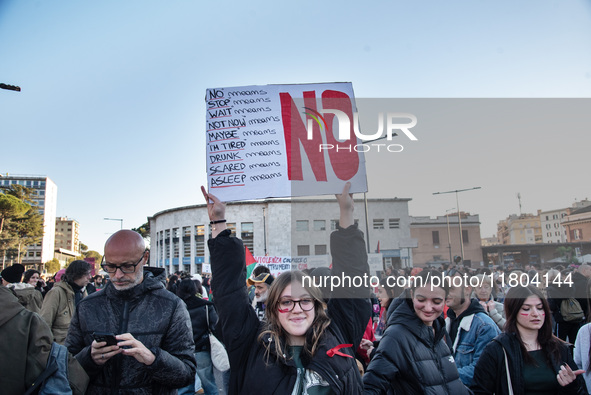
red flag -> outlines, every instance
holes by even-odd
[[[378,241],[377,246],[377,253],[380,253],[380,241]]]

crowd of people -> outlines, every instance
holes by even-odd
[[[46,365],[53,342],[67,346],[70,394],[295,394],[587,394],[591,387],[591,329],[588,297],[591,266],[545,269],[534,267],[471,270],[460,265],[436,269],[386,270],[376,287],[342,285],[329,290],[306,280],[319,276],[362,277],[370,272],[364,239],[353,218],[354,207],[349,182],[336,197],[340,215],[337,229],[331,234],[330,247],[332,261],[330,268],[285,272],[276,276],[260,264],[247,279],[244,246],[227,228],[225,206],[217,197],[202,190],[208,209],[212,233],[208,243],[212,270],[211,277],[179,272],[167,276],[164,269],[147,266],[150,253],[139,233],[123,229],[106,240],[101,267],[109,277],[91,276],[91,267],[86,261],[73,261],[50,282],[45,283],[38,271],[14,265],[2,270],[0,334],[5,341],[1,347],[3,372],[0,378],[1,393],[22,394],[29,390]],[[222,372],[214,367],[211,342],[213,335],[224,344],[230,368]],[[402,276],[406,281],[391,281]]]

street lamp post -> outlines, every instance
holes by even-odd
[[[266,257],[267,255],[267,246],[266,227],[266,207],[264,207],[262,208],[263,214],[263,229],[264,247],[264,253]]]
[[[474,188],[469,188],[460,190],[456,190],[441,192],[436,192],[432,194],[434,195],[451,193],[455,193],[456,197],[457,209],[458,213],[459,227],[460,242],[461,252],[461,258],[463,263],[464,258],[463,235],[462,235],[461,212],[459,204],[458,193],[472,190],[481,189],[481,187],[472,187]]]
[[[121,229],[123,229],[123,219],[109,218],[104,218],[104,220],[119,221],[120,223]]]
[[[449,263],[451,266],[452,262],[451,243],[450,230],[449,217],[448,213],[453,210],[455,210],[455,208],[450,209],[446,210],[446,215],[447,229],[448,241],[449,259]]]

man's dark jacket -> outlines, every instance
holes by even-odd
[[[123,393],[128,394],[177,394],[176,389],[186,386],[194,380],[195,372],[194,346],[190,318],[184,302],[179,298],[165,289],[161,281],[153,276],[152,271],[161,276],[163,269],[145,267],[143,282],[129,290],[117,291],[110,281],[103,290],[92,294],[83,299],[77,307],[65,343],[71,353],[75,355],[88,374],[91,380],[87,394]],[[90,355],[93,331],[102,332],[112,332],[116,334],[130,333],[153,353],[156,358],[152,365],[147,366],[139,362],[132,356],[117,355],[101,366],[95,364]]]

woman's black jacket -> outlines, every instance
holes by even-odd
[[[509,363],[509,369],[514,395],[523,395],[525,391],[525,384],[523,374],[523,357],[519,341],[514,333],[501,333],[486,346],[477,363],[471,387],[475,394],[508,394],[508,385],[503,347],[506,351]],[[567,362],[573,371],[578,369],[572,357],[569,347],[566,343],[561,343],[560,352],[562,361],[553,361],[553,369],[557,375],[561,364]],[[559,394],[578,395],[587,394],[586,386],[583,378],[580,374],[574,382],[565,387],[561,387]]]
[[[218,316],[213,303],[193,295],[184,300],[187,306],[191,320],[196,352],[210,350],[209,336],[209,332],[215,332],[214,330],[218,320]],[[209,311],[209,329],[208,331],[207,322],[206,311]]]
[[[400,298],[392,302],[398,303],[395,309],[389,316],[387,328],[381,340],[375,356],[371,361],[363,378],[366,394],[450,394],[457,395],[471,393],[462,383],[450,349],[446,341],[445,323],[442,317],[438,317],[433,323],[433,327],[426,326],[417,316],[414,311],[411,300]]]
[[[298,375],[294,362],[288,358],[284,363],[273,352],[267,362],[264,347],[258,339],[265,322],[260,322],[249,302],[246,285],[245,251],[241,240],[230,236],[230,230],[225,230],[215,238],[208,241],[212,265],[212,285],[214,300],[220,320],[224,343],[228,352],[231,366],[231,372],[229,394],[291,394]],[[371,313],[368,288],[350,287],[342,295],[348,298],[332,298],[328,303],[328,315],[332,321],[323,335],[319,348],[311,359],[302,354],[302,362],[305,368],[314,371],[329,383],[334,394],[360,394],[362,390],[362,381],[354,359],[354,351],[360,342]],[[332,276],[362,276],[369,272],[363,234],[354,225],[346,229],[339,229],[331,234]],[[340,344],[351,344],[354,346],[339,349],[347,357],[327,352]],[[267,337],[262,342],[269,342],[271,338]]]

